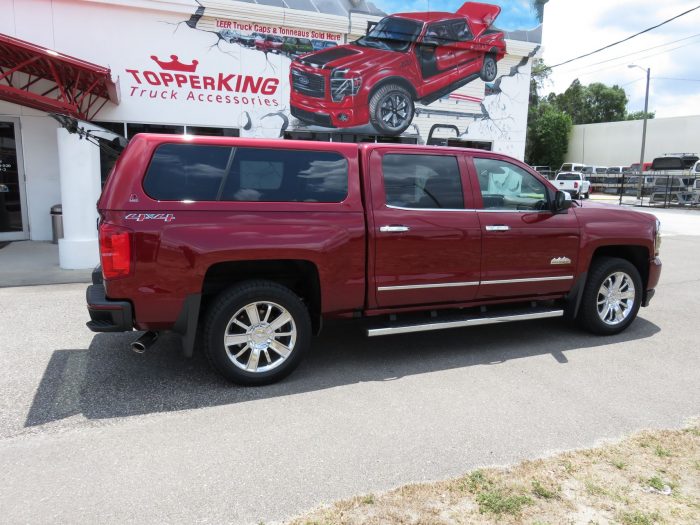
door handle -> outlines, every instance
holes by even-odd
[[[406,232],[410,230],[410,227],[402,225],[386,225],[380,227],[380,232]]]
[[[509,231],[510,227],[506,225],[490,225],[485,227],[486,231]]]

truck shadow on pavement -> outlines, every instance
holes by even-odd
[[[583,332],[560,320],[545,320],[366,339],[358,322],[333,323],[326,326],[321,337],[315,338],[310,352],[292,375],[280,383],[264,387],[241,387],[227,383],[211,370],[200,351],[191,359],[182,358],[178,338],[166,333],[144,354],[135,354],[128,347],[137,334],[100,334],[95,336],[88,350],[58,350],[53,353],[36,393],[24,427],[37,426],[80,414],[91,420],[105,419],[216,406],[284,396],[370,381],[387,381],[417,374],[481,365],[495,365],[512,360],[550,354],[560,364],[567,365],[566,352],[641,340],[660,332],[659,326],[639,317],[625,332],[611,337],[598,337]]]

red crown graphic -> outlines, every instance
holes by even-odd
[[[192,61],[191,65],[187,65],[180,62],[177,55],[170,55],[171,60],[170,62],[166,62],[159,60],[157,56],[153,55],[150,58],[153,60],[164,70],[183,72],[195,72],[199,62],[196,59]]]

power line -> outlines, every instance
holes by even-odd
[[[634,34],[626,38],[580,56],[567,60],[558,64],[548,67],[549,70],[581,59],[592,55],[630,40],[638,36],[653,30],[690,13],[699,9],[700,9],[700,5],[699,5],[656,25]]]
[[[694,38],[699,37],[700,33],[662,44],[661,44],[623,55],[613,58],[590,64],[581,67],[585,69],[595,66],[607,63],[624,58],[638,54],[655,49],[671,45],[680,42]]]
[[[700,82],[700,79],[691,79],[681,78],[661,77],[650,77],[654,80],[662,80],[681,81],[696,82]]]
[[[691,42],[689,43],[656,53],[637,58],[636,60],[642,60],[663,54],[669,53],[688,46],[693,45],[700,43],[700,42]],[[586,72],[575,75],[579,77],[587,76],[601,72],[610,70],[618,68],[625,63],[616,64],[592,71]],[[573,70],[568,72],[564,72],[564,74],[568,73],[570,74],[575,72]]]

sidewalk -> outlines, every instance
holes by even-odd
[[[64,270],[59,267],[58,258],[58,246],[49,242],[27,241],[16,241],[0,249],[0,287],[74,283],[91,283],[91,269],[83,270]]]

